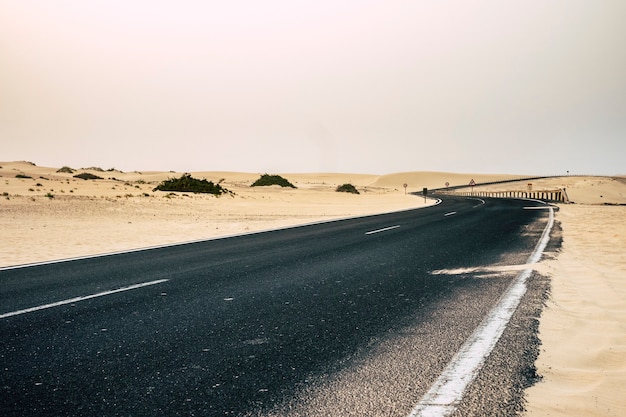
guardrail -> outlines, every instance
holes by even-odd
[[[435,191],[439,194],[444,194],[460,196],[473,196],[499,198],[525,198],[556,202],[570,202],[565,189],[557,189],[555,190],[520,190],[498,191],[477,190],[473,191],[439,190]]]

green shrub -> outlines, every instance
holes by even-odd
[[[24,174],[18,174],[17,173],[16,178],[26,179],[30,179],[33,177],[29,176],[28,176]]]
[[[190,174],[186,173],[179,178],[172,178],[161,182],[153,191],[173,191],[184,192],[203,193],[207,193],[219,196],[223,194],[233,194],[232,192],[219,185],[205,179],[200,180],[192,177]]]
[[[336,191],[339,192],[343,192],[356,194],[360,194],[358,190],[354,187],[354,185],[348,183],[337,187]]]
[[[49,198],[49,199],[53,199],[54,197],[54,195],[52,193],[48,192],[45,196]]]
[[[103,178],[93,174],[89,173],[83,173],[79,174],[73,176],[76,178],[77,178],[85,180],[94,180],[103,179]]]
[[[278,185],[282,187],[286,187],[297,188],[286,179],[278,175],[273,175],[263,174],[260,178],[255,181],[251,186],[253,187],[258,186],[265,186]]]
[[[74,170],[71,168],[67,166],[64,166],[58,170],[57,169],[57,173],[67,173],[71,174],[74,173]]]

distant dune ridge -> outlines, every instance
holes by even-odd
[[[540,323],[541,353],[537,362],[538,372],[544,380],[527,390],[527,416],[626,416],[623,388],[626,384],[626,276],[626,177],[567,176],[484,186],[480,183],[520,179],[520,175],[429,172],[410,172],[381,175],[330,173],[279,173],[298,188],[249,187],[262,173],[220,172],[190,172],[192,176],[219,184],[232,192],[218,197],[204,194],[152,191],[159,182],[184,174],[165,171],[127,172],[96,167],[64,169],[37,166],[28,162],[0,162],[0,267],[216,237],[340,218],[422,207],[434,203],[410,194],[429,189],[468,185],[472,179],[478,184],[474,190],[503,190],[564,188],[573,204],[560,204],[556,217],[562,226],[563,244],[560,253],[549,255],[536,266],[536,270],[551,277],[552,293]],[[354,185],[360,194],[336,192],[336,187],[348,183]],[[91,173],[104,179],[85,180],[74,177],[82,173]]]

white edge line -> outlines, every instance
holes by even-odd
[[[367,232],[364,234],[369,235],[373,234],[390,230],[401,227],[399,226],[401,225],[394,225],[396,226],[392,226]]]
[[[468,386],[474,379],[499,339],[520,302],[526,291],[526,282],[533,269],[526,269],[520,272],[496,305],[455,355],[439,377],[420,401],[412,410],[408,417],[420,417],[433,416],[444,417],[452,414],[463,397]],[[536,247],[526,263],[531,264],[536,263],[540,258],[550,239],[550,232],[554,223],[554,209],[550,207],[549,220]]]
[[[443,215],[445,216],[449,216],[457,214],[457,212],[455,211],[450,212]]]
[[[104,296],[139,288],[162,283],[168,281],[168,279],[162,279],[153,281],[136,284],[129,286],[90,295],[77,297],[52,303],[6,313],[0,315],[0,319],[32,312],[50,308],[73,303]]]
[[[430,205],[373,214],[358,216],[350,216],[299,224],[248,232],[231,234],[227,235],[203,238],[194,240],[151,246],[89,255],[52,260],[7,266],[0,267],[0,271],[25,268],[88,259],[145,251],[164,248],[180,246],[197,243],[243,236],[265,233],[280,230],[284,230],[320,224],[331,223],[345,220],[372,217],[427,208],[441,204],[442,199],[436,199],[434,203]]]
[[[480,198],[474,197],[467,197],[468,200],[476,200],[480,202],[480,204],[478,204],[472,207],[472,208],[476,208],[486,204],[486,201]]]

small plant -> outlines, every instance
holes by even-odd
[[[2,195],[4,197],[8,197],[9,195],[9,193],[7,192],[3,192]]]
[[[200,180],[192,177],[190,174],[186,173],[179,178],[172,178],[164,181],[152,190],[155,191],[173,191],[184,192],[203,193],[207,193],[219,196],[223,194],[233,194],[232,192],[222,187],[218,183],[217,185],[212,182],[205,179]]]
[[[360,194],[358,190],[354,187],[354,185],[348,183],[337,187],[336,191],[339,192],[343,192],[355,194]]]
[[[44,186],[40,183],[37,183],[36,186],[38,187],[42,187]]]
[[[29,192],[33,192],[36,191],[32,188],[29,188],[28,190]]]
[[[75,171],[71,168],[67,166],[64,166],[58,170],[57,169],[57,173],[66,173],[73,174],[74,172]]]
[[[50,199],[53,199],[54,197],[55,196],[51,193],[49,192],[44,196]]]
[[[103,179],[103,178],[93,174],[89,173],[83,173],[79,174],[73,176],[76,178],[77,178],[85,180],[94,180]]]
[[[89,171],[105,172],[102,168],[98,167],[89,167],[87,168],[82,168],[82,170]]]
[[[24,174],[18,174],[14,177],[18,178],[25,179],[32,179],[32,177]]]
[[[284,178],[279,175],[275,175],[263,174],[260,178],[255,181],[251,186],[253,187],[258,186],[267,186],[278,185],[282,187],[286,187],[297,188],[285,178]]]

